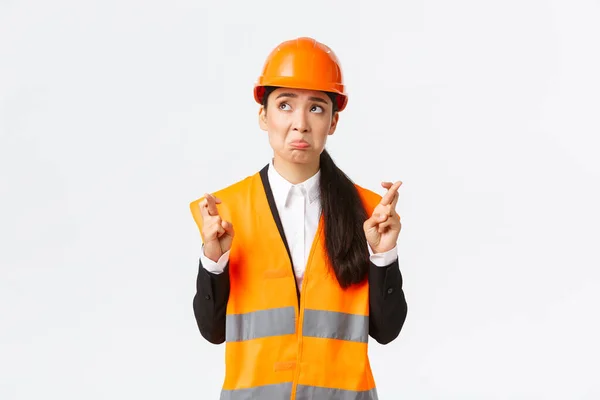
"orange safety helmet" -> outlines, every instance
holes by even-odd
[[[330,48],[314,39],[306,37],[302,37],[297,39],[283,42],[272,51],[265,62],[262,73],[254,87],[254,98],[261,105],[265,91],[265,86],[271,86],[314,90],[331,92],[337,95],[338,111],[342,111],[346,106],[348,99],[343,80],[341,66],[337,57]]]

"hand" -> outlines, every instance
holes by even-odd
[[[234,234],[233,226],[230,222],[222,220],[218,213],[217,204],[221,204],[221,200],[210,194],[205,194],[205,197],[199,204],[203,222],[203,228],[202,228],[204,244],[204,255],[213,261],[218,262],[219,258],[226,252],[230,250]]]
[[[374,210],[372,216],[366,220],[363,226],[366,238],[370,246],[374,253],[382,253],[393,249],[396,244],[401,228],[400,216],[396,213],[395,208],[399,197],[398,193],[398,189],[402,184],[401,180],[392,184],[391,182],[382,182],[382,186],[388,190]]]

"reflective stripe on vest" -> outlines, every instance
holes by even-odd
[[[232,314],[226,315],[226,341],[232,342],[248,340],[266,337],[291,334],[295,333],[295,307],[282,307],[241,314]]]
[[[231,314],[226,316],[226,340],[231,342],[248,340],[266,337],[291,334],[295,334],[295,312],[294,307],[283,307],[242,314]],[[369,321],[367,316],[357,315],[330,311],[305,309],[304,313],[303,336],[334,339],[368,343],[368,327]]]
[[[226,390],[221,391],[221,395],[220,400],[254,400],[261,399],[268,400],[288,400],[292,395],[292,382],[287,383],[280,383],[273,385],[258,386],[256,387],[246,389]]]
[[[369,320],[368,316],[356,315],[331,311],[304,309],[303,336],[344,340],[367,343],[368,339],[368,334]]]
[[[321,399],[336,400],[379,400],[376,389],[364,391],[357,391],[327,388],[302,385],[298,385],[295,400]],[[292,390],[292,383],[284,383],[280,384],[268,385],[245,389],[231,390],[225,390],[221,392],[220,400],[254,400],[258,399],[271,400],[286,400],[290,398]]]
[[[322,399],[335,400],[378,400],[377,391],[373,389],[365,391],[357,391],[315,387],[313,386],[297,385],[296,400]]]

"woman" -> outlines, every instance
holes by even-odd
[[[203,245],[193,306],[200,333],[211,343],[226,343],[226,374],[220,399],[340,399],[349,400],[378,399],[367,353],[368,336],[385,345],[395,339],[402,328],[407,312],[398,262],[396,244],[401,227],[400,218],[395,211],[400,183],[382,182],[387,191],[383,197],[353,183],[335,164],[325,149],[326,139],[335,132],[340,113],[346,107],[347,101],[339,60],[328,47],[310,38],[301,38],[281,43],[269,56],[254,91],[255,100],[260,104],[259,125],[268,135],[273,154],[272,161],[259,172],[226,188],[192,202],[190,207],[201,234]]]

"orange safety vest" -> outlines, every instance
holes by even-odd
[[[266,194],[270,189],[265,168],[260,172],[215,193],[223,202],[217,205],[220,216],[233,224],[235,231],[229,258],[230,293],[226,311],[226,372],[220,400],[244,400],[248,399],[283,400],[333,399],[348,400],[374,400],[378,398],[368,356],[369,316],[369,295],[368,280],[343,290],[338,283],[329,262],[324,245],[324,221],[322,216],[309,254],[299,298],[290,257],[274,218],[277,213],[275,203]],[[381,199],[380,195],[356,185],[366,211],[369,216]],[[202,221],[198,204],[202,198],[189,204],[193,215],[201,233]]]

